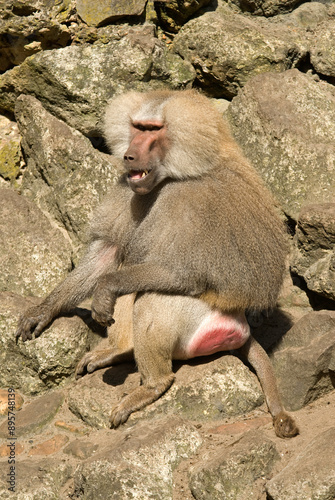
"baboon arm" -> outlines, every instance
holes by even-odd
[[[23,341],[28,339],[32,339],[32,335],[39,336],[43,330],[54,318],[60,314],[68,312],[81,302],[92,294],[99,278],[117,267],[116,256],[117,248],[112,246],[101,240],[96,240],[90,245],[86,254],[78,265],[68,276],[63,282],[59,284],[41,304],[30,308],[21,315],[16,333],[16,339],[21,337]]]
[[[171,270],[155,263],[148,262],[136,265],[127,266],[115,272],[108,274],[98,281],[104,286],[108,288],[110,292],[119,295],[123,295],[136,292],[155,292],[194,295],[198,295],[205,290],[196,283],[196,278],[190,276],[189,280],[181,279],[177,272],[175,273]]]
[[[198,295],[203,290],[197,287],[196,280],[191,278],[189,282],[181,281],[178,274],[156,264],[148,263],[144,263],[136,265],[127,266],[117,271],[104,275],[99,279],[93,296],[92,307],[92,316],[100,325],[108,326],[112,324],[113,320],[114,305],[118,296],[138,292],[153,292]]]

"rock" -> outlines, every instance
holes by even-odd
[[[177,0],[170,0],[164,4],[163,2],[157,2],[157,7],[156,7],[159,19],[160,24],[166,29],[171,32],[177,32],[184,23],[193,15],[203,7],[209,4],[211,0],[193,0],[185,1],[181,2]]]
[[[256,15],[268,17],[291,11],[296,6],[304,0],[301,0],[241,0],[231,0],[232,3],[236,5],[244,12],[250,12]]]
[[[30,198],[45,212],[51,214],[56,223],[66,229],[74,241],[78,245],[86,239],[86,229],[93,210],[103,196],[112,185],[117,175],[117,170],[119,163],[114,157],[102,153],[93,148],[91,142],[79,132],[70,127],[47,112],[35,97],[22,95],[18,98],[16,106],[16,115],[22,139],[22,146],[26,157],[27,165],[22,184],[22,191],[26,197]]]
[[[0,426],[0,437],[4,439],[6,438],[17,437],[24,435],[36,433],[39,429],[47,424],[56,414],[63,402],[64,398],[64,394],[60,391],[53,391],[37,398],[27,405],[22,408],[16,415],[15,420],[15,429],[12,434],[8,432],[8,422],[4,421]]]
[[[95,373],[86,375],[77,381],[75,385],[70,389],[68,397],[68,405],[70,410],[78,417],[91,426],[97,428],[110,428],[109,418],[112,407],[117,404],[124,394],[128,393],[140,384],[140,377],[138,372],[134,373],[135,369],[134,365],[129,363],[125,363],[106,370],[100,370]]]
[[[224,499],[247,500],[254,498],[259,498],[262,491],[262,483],[264,479],[271,471],[275,464],[280,458],[275,446],[270,440],[266,439],[261,431],[250,431],[237,442],[231,446],[222,445],[203,456],[200,461],[190,471],[189,485],[195,500],[220,500]],[[256,481],[262,478],[261,482]]]
[[[76,5],[77,12],[83,21],[90,26],[98,26],[101,24],[114,21],[127,16],[140,16],[144,11],[146,3],[146,0],[134,0],[130,2],[127,0],[102,0],[97,4],[89,0],[77,0]]]
[[[325,21],[321,24],[318,27],[311,38],[310,47],[310,61],[316,72],[324,77],[331,79],[335,77],[335,58],[332,41],[335,35],[335,22],[333,18],[331,21]]]
[[[0,293],[1,312],[0,317],[0,386],[19,388],[25,393],[34,394],[64,382],[72,375],[78,362],[92,343],[90,330],[83,320],[77,317],[69,318],[60,318],[54,321],[50,327],[37,339],[24,343],[20,341],[16,344],[14,335],[16,330],[18,318],[24,309],[38,303],[39,299],[29,298],[25,299],[12,293]]]
[[[291,258],[291,271],[304,279],[308,289],[330,299],[335,300],[335,203],[330,203],[326,204],[317,204],[304,206],[299,214],[296,231],[295,240],[296,246]]]
[[[10,448],[8,447],[8,443],[7,440],[4,444],[0,445],[0,457],[6,457],[8,460],[8,458],[10,455]],[[16,442],[15,445],[15,456],[20,455],[22,454],[25,448],[24,447],[21,443]]]
[[[70,39],[70,33],[68,27],[57,20],[57,6],[53,6],[54,3],[47,0],[31,1],[26,2],[12,1],[1,2],[0,9],[0,72],[3,72],[12,67],[20,64],[29,56],[42,50],[66,46]],[[57,2],[59,10],[61,10],[62,4],[67,2]]]
[[[334,389],[335,347],[335,311],[313,311],[302,317],[286,334],[272,351],[271,356],[284,406],[289,410],[293,411],[301,408],[305,405]]]
[[[90,457],[94,453],[98,450],[99,446],[88,441],[77,439],[73,441],[63,449],[64,453],[68,454],[80,459],[85,459]]]
[[[43,213],[37,208],[35,204],[21,196],[11,189],[0,188],[0,211],[1,215],[0,226],[0,245],[1,249],[0,260],[1,267],[6,269],[6,273],[0,273],[0,291],[9,291],[22,294],[44,295],[52,290],[66,275],[71,267],[71,258],[72,250],[69,242],[58,229],[54,227]]]
[[[104,111],[107,101],[115,95],[127,90],[148,90],[154,88],[178,88],[188,86],[193,82],[195,75],[191,64],[168,50],[163,43],[153,36],[151,25],[146,27],[129,29],[128,34],[119,40],[114,39],[107,43],[98,45],[71,46],[54,50],[43,51],[26,59],[21,65],[10,70],[0,76],[0,108],[12,112],[17,98],[21,93],[33,95],[39,99],[47,110],[73,127],[87,135],[100,136],[99,121]]]
[[[329,500],[333,500],[335,496],[335,456],[334,452],[335,432],[335,428],[333,427],[318,436],[280,472],[272,479],[267,483],[266,488],[270,500],[304,500],[308,499]]]
[[[185,59],[190,61],[196,69],[198,82],[209,94],[215,97],[224,97],[232,99],[251,77],[268,72],[281,72],[296,65],[299,61],[305,57],[306,51],[303,38],[301,41],[298,30],[292,30],[280,25],[270,25],[261,20],[240,15],[226,6],[221,4],[214,12],[208,12],[198,18],[191,20],[183,27],[175,38],[173,46],[175,51]]]
[[[131,415],[129,422],[142,418],[153,418],[164,415],[177,415],[190,420],[210,421],[220,420],[228,416],[240,415],[250,411],[263,403],[264,399],[257,379],[243,363],[234,356],[223,356],[217,360],[201,363],[196,361],[190,365],[185,364],[178,370],[175,381],[171,388],[155,402],[142,410]],[[140,382],[139,375],[131,364],[123,364],[106,370],[100,370],[93,374],[84,376],[69,393],[68,403],[71,411],[87,423],[97,428],[109,427],[109,417],[112,407],[126,394],[138,386]]]
[[[234,136],[249,159],[259,172],[281,204],[284,210],[292,219],[296,220],[302,205],[334,201],[335,177],[333,173],[333,164],[335,160],[335,149],[334,145],[335,133],[335,92],[333,86],[323,82],[319,82],[307,75],[293,69],[280,74],[269,73],[260,75],[251,79],[234,99],[228,109],[227,116]]]
[[[21,158],[20,141],[11,140],[6,143],[0,150],[0,176],[6,180],[13,182],[18,177],[20,173]]]
[[[14,488],[10,493],[8,490],[9,484],[6,477],[3,473],[0,478],[0,499],[3,500],[10,498],[17,500],[22,499],[35,499],[52,500],[59,499],[63,488],[73,473],[73,468],[70,464],[44,458],[37,461],[30,459],[22,460],[20,456],[15,465]],[[4,471],[9,471],[6,467],[8,465],[7,462]]]
[[[55,453],[64,447],[65,444],[69,441],[68,437],[62,434],[57,434],[50,439],[34,446],[29,450],[28,456],[32,456],[43,455],[47,456]]]
[[[74,478],[75,494],[80,493],[85,498],[93,498],[97,500],[129,498],[130,493],[134,498],[172,500],[173,473],[180,461],[192,456],[201,444],[202,440],[199,434],[193,426],[179,418],[164,417],[166,418],[148,423],[139,424],[128,430],[126,435],[119,431],[111,431],[111,439],[101,446],[95,456],[87,460],[77,468]]]
[[[331,22],[331,16],[329,20],[328,5],[320,3],[316,1],[312,2],[304,3],[295,9],[292,13],[281,16],[281,19],[283,22],[287,21],[291,24],[293,22],[299,26],[304,28],[308,30],[317,28],[317,32],[318,31],[322,32],[324,28],[322,25],[318,26],[321,22],[327,20]],[[309,44],[312,50],[315,42],[315,41]]]
[[[0,389],[0,416],[4,415],[8,416],[8,411],[15,411],[19,410],[22,406],[24,401],[22,395],[13,388],[7,389]]]
[[[213,421],[247,413],[264,403],[264,397],[256,376],[235,356],[224,355],[214,361],[206,360],[207,362],[200,364],[199,360],[195,360],[193,366],[184,365],[180,370],[179,376],[168,392],[154,404],[154,409],[147,408],[147,416],[160,413],[167,414],[177,414],[190,420]]]

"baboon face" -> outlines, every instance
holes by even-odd
[[[130,187],[137,194],[144,195],[148,193],[167,176],[164,171],[164,160],[168,149],[169,143],[166,126],[162,120],[149,119],[145,120],[132,120],[130,127],[130,141],[129,146],[124,155],[124,163],[127,173],[127,180]]]

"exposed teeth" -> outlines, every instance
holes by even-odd
[[[148,173],[148,171],[146,170],[144,170],[141,175],[141,178],[145,177]]]

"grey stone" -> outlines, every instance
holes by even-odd
[[[117,175],[117,170],[119,163],[114,157],[101,153],[94,149],[90,141],[79,132],[53,116],[45,110],[39,101],[35,97],[22,95],[18,98],[16,106],[16,115],[22,139],[22,146],[26,157],[27,165],[22,184],[22,191],[25,196],[30,198],[45,212],[49,213],[57,224],[67,231],[77,245],[85,241],[87,226],[93,210],[112,185]]]
[[[204,456],[189,472],[189,485],[195,500],[249,500],[253,498],[259,498],[263,488],[261,483],[257,483],[258,479],[267,477],[280,457],[275,446],[272,442],[264,437],[262,431],[251,431],[242,437],[239,442],[230,446],[222,445]]]
[[[296,231],[295,240],[295,247],[291,257],[291,271],[297,275],[303,278],[307,286],[310,290],[333,300],[335,299],[335,203],[330,203],[326,204],[319,204],[304,206],[299,214]]]
[[[335,361],[335,311],[313,311],[302,317],[286,334],[272,352],[271,357],[284,405],[289,410],[296,410],[334,389],[335,383],[334,371]]]
[[[173,472],[181,461],[193,455],[201,444],[202,440],[197,430],[190,424],[178,418],[166,417],[166,418],[148,423],[139,424],[128,430],[126,434],[120,431],[111,431],[111,438],[104,446],[100,446],[99,452],[77,468],[74,478],[75,493],[80,493],[84,498],[98,500],[108,500],[126,498],[157,499],[172,500]]]
[[[90,26],[98,26],[101,24],[117,20],[123,17],[132,16],[140,16],[144,11],[146,3],[146,0],[101,0],[97,3],[90,0],[77,0],[76,5],[77,12],[84,22]]]
[[[263,403],[264,397],[257,379],[241,361],[233,356],[222,356],[221,358],[205,363],[195,362],[193,366],[183,365],[177,373],[175,382],[169,390],[155,402],[142,410],[131,415],[129,422],[145,418],[154,418],[167,414],[180,416],[189,420],[210,421],[220,420],[224,418],[247,413]],[[139,375],[131,364],[124,364],[90,375],[85,375],[70,392],[68,401],[70,410],[87,423],[98,428],[109,426],[109,415],[112,407],[126,394],[138,386],[140,382]]]
[[[64,394],[60,391],[53,391],[37,398],[30,403],[24,406],[20,411],[16,413],[14,434],[8,434],[8,422],[4,421],[0,426],[0,437],[5,438],[18,437],[29,434],[31,435],[37,432],[51,420],[58,411],[64,400]]]
[[[89,457],[98,450],[98,445],[84,439],[76,439],[64,448],[64,453],[68,454],[81,459],[85,459]]]
[[[256,18],[252,18],[238,14],[222,3],[214,12],[208,12],[201,16],[188,22],[180,31],[174,40],[174,50],[192,63],[196,70],[198,82],[206,91],[215,97],[225,97],[231,99],[246,83],[253,76],[269,72],[281,72],[295,66],[306,54],[305,41],[298,30],[292,30],[280,25],[270,24]]]
[[[171,32],[177,32],[180,28],[188,19],[202,8],[209,4],[210,4],[210,0],[192,0],[180,2],[180,0],[170,0],[167,2],[157,2],[157,6],[155,6],[157,11],[160,25],[164,28]]]
[[[335,158],[335,92],[334,87],[324,82],[317,82],[310,76],[293,69],[280,74],[268,73],[252,78],[229,106],[227,116],[234,136],[246,155],[256,168],[281,204],[285,212],[296,221],[302,205],[307,204],[329,202],[334,200],[335,178],[332,171]]]
[[[1,248],[0,261],[1,268],[5,271],[0,274],[0,291],[8,291],[29,295],[44,295],[49,292],[64,278],[71,267],[72,248],[70,242],[57,228],[53,226],[45,215],[30,201],[21,196],[11,189],[1,188],[0,193],[0,211],[1,215],[0,226],[0,244]]]
[[[189,85],[193,82],[195,75],[191,64],[167,49],[165,45],[153,36],[151,25],[140,28],[133,28],[120,39],[113,39],[108,43],[95,45],[71,46],[54,50],[43,51],[26,59],[21,65],[10,70],[0,76],[0,109],[13,112],[17,96],[23,93],[33,95],[41,100],[46,109],[76,129],[88,135],[100,135],[99,124],[107,101],[115,95],[128,90],[148,90],[154,88],[179,88]]]
[[[259,406],[264,402],[264,397],[256,376],[235,356],[224,355],[213,361],[208,360],[202,364],[195,362],[195,366],[191,367],[184,365],[179,376],[185,375],[187,380],[177,379],[168,392],[154,404],[154,409],[147,408],[147,415],[173,413],[190,420],[209,421],[220,420],[227,417],[245,414]]]
[[[331,19],[330,21],[326,21],[319,25],[311,37],[310,44],[310,60],[312,65],[317,73],[329,78],[335,78],[335,56],[333,48],[333,42],[335,35],[335,20]]]
[[[27,1],[23,1],[3,0],[0,5],[0,71],[3,72],[12,67],[20,64],[29,56],[33,54],[46,49],[63,47],[67,45],[71,37],[68,27],[60,22],[59,16],[57,10],[61,11],[64,4],[69,2],[64,1],[54,2],[49,0]],[[58,6],[53,5],[57,2]]]
[[[0,475],[0,500],[7,500],[10,498],[13,500],[60,500],[64,499],[63,492],[63,488],[73,474],[73,467],[68,463],[56,462],[56,460],[45,459],[36,461],[33,460],[21,459],[16,461],[15,468],[15,487],[14,491],[8,491],[9,484],[6,481],[6,474]],[[4,467],[3,471],[6,471],[6,467]]]
[[[0,317],[0,386],[20,388],[25,393],[34,394],[66,382],[74,372],[76,365],[88,348],[94,342],[91,337],[90,330],[83,320],[75,316],[71,318],[60,318],[54,321],[38,339],[24,343],[20,341],[16,344],[14,335],[17,327],[17,322],[20,315],[27,307],[38,304],[39,299],[31,297],[25,299],[12,293],[0,293],[1,312]]]
[[[308,499],[323,500],[333,500],[335,497],[335,456],[334,452],[335,432],[334,427],[327,430],[313,440],[304,450],[288,463],[288,465],[271,480],[267,483],[266,488],[270,500],[304,500]]]
[[[233,4],[237,5],[242,11],[246,12],[250,12],[256,15],[264,16],[268,17],[291,11],[295,7],[304,0],[285,0],[283,3],[283,0],[231,0]]]

